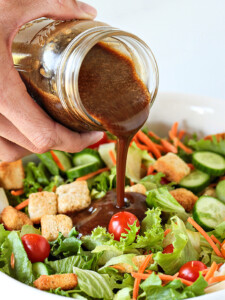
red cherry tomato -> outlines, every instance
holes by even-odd
[[[115,240],[119,241],[122,233],[127,233],[127,230],[125,229],[129,229],[129,225],[133,225],[136,220],[136,226],[140,228],[140,224],[137,217],[133,214],[129,212],[123,211],[125,212],[120,212],[113,215],[110,221],[108,228],[109,233],[113,234]],[[139,232],[138,230],[137,235]]]
[[[29,259],[32,263],[37,262],[42,262],[49,256],[50,250],[50,246],[48,242],[43,236],[36,234],[27,234],[23,236],[22,237],[21,239],[24,247]]]
[[[88,148],[93,149],[97,148],[102,144],[104,144],[108,142],[108,138],[106,133],[104,132],[103,138],[101,139],[96,143],[89,146],[88,147]]]
[[[164,248],[162,253],[164,254],[173,253],[174,247],[172,244],[167,245],[165,248]]]
[[[199,272],[207,268],[207,266],[203,263],[199,261],[191,261],[186,263],[180,268],[179,273],[179,277],[190,281],[193,282],[197,280],[199,276]]]

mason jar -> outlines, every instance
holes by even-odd
[[[12,47],[12,51],[14,64],[26,86],[29,93],[38,104],[56,121],[73,130],[80,132],[95,130],[103,131],[105,129],[103,124],[89,113],[83,104],[80,96],[78,82],[80,69],[86,56],[95,45],[102,42],[112,49],[116,50],[131,60],[137,75],[149,91],[151,100],[150,105],[152,105],[156,96],[158,88],[158,70],[156,61],[151,50],[141,39],[134,35],[98,21],[90,20],[55,21],[50,19],[43,18],[30,22],[23,26],[15,37]]]

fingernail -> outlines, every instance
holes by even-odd
[[[93,7],[85,3],[81,2],[78,1],[77,3],[78,7],[84,12],[85,15],[86,13],[87,17],[95,18],[97,14],[97,10]]]

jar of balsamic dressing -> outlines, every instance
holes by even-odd
[[[24,25],[17,34],[13,43],[12,49],[14,64],[21,76],[31,96],[52,118],[69,128],[80,132],[94,130],[108,130],[120,137],[125,131],[129,134],[141,127],[147,118],[150,106],[156,97],[158,86],[158,68],[153,54],[148,46],[136,36],[98,21],[89,20],[55,21],[50,19],[42,18]]]

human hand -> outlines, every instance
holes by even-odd
[[[80,134],[72,131],[51,119],[34,101],[27,92],[26,88],[14,66],[11,51],[12,42],[17,32],[22,25],[32,20],[42,17],[47,17],[55,19],[93,19],[96,15],[96,10],[92,7],[84,3],[73,0],[0,0],[0,160],[9,161],[14,161],[30,153],[43,153],[51,149],[73,152],[77,152],[101,139],[103,134],[99,132],[84,133]]]

